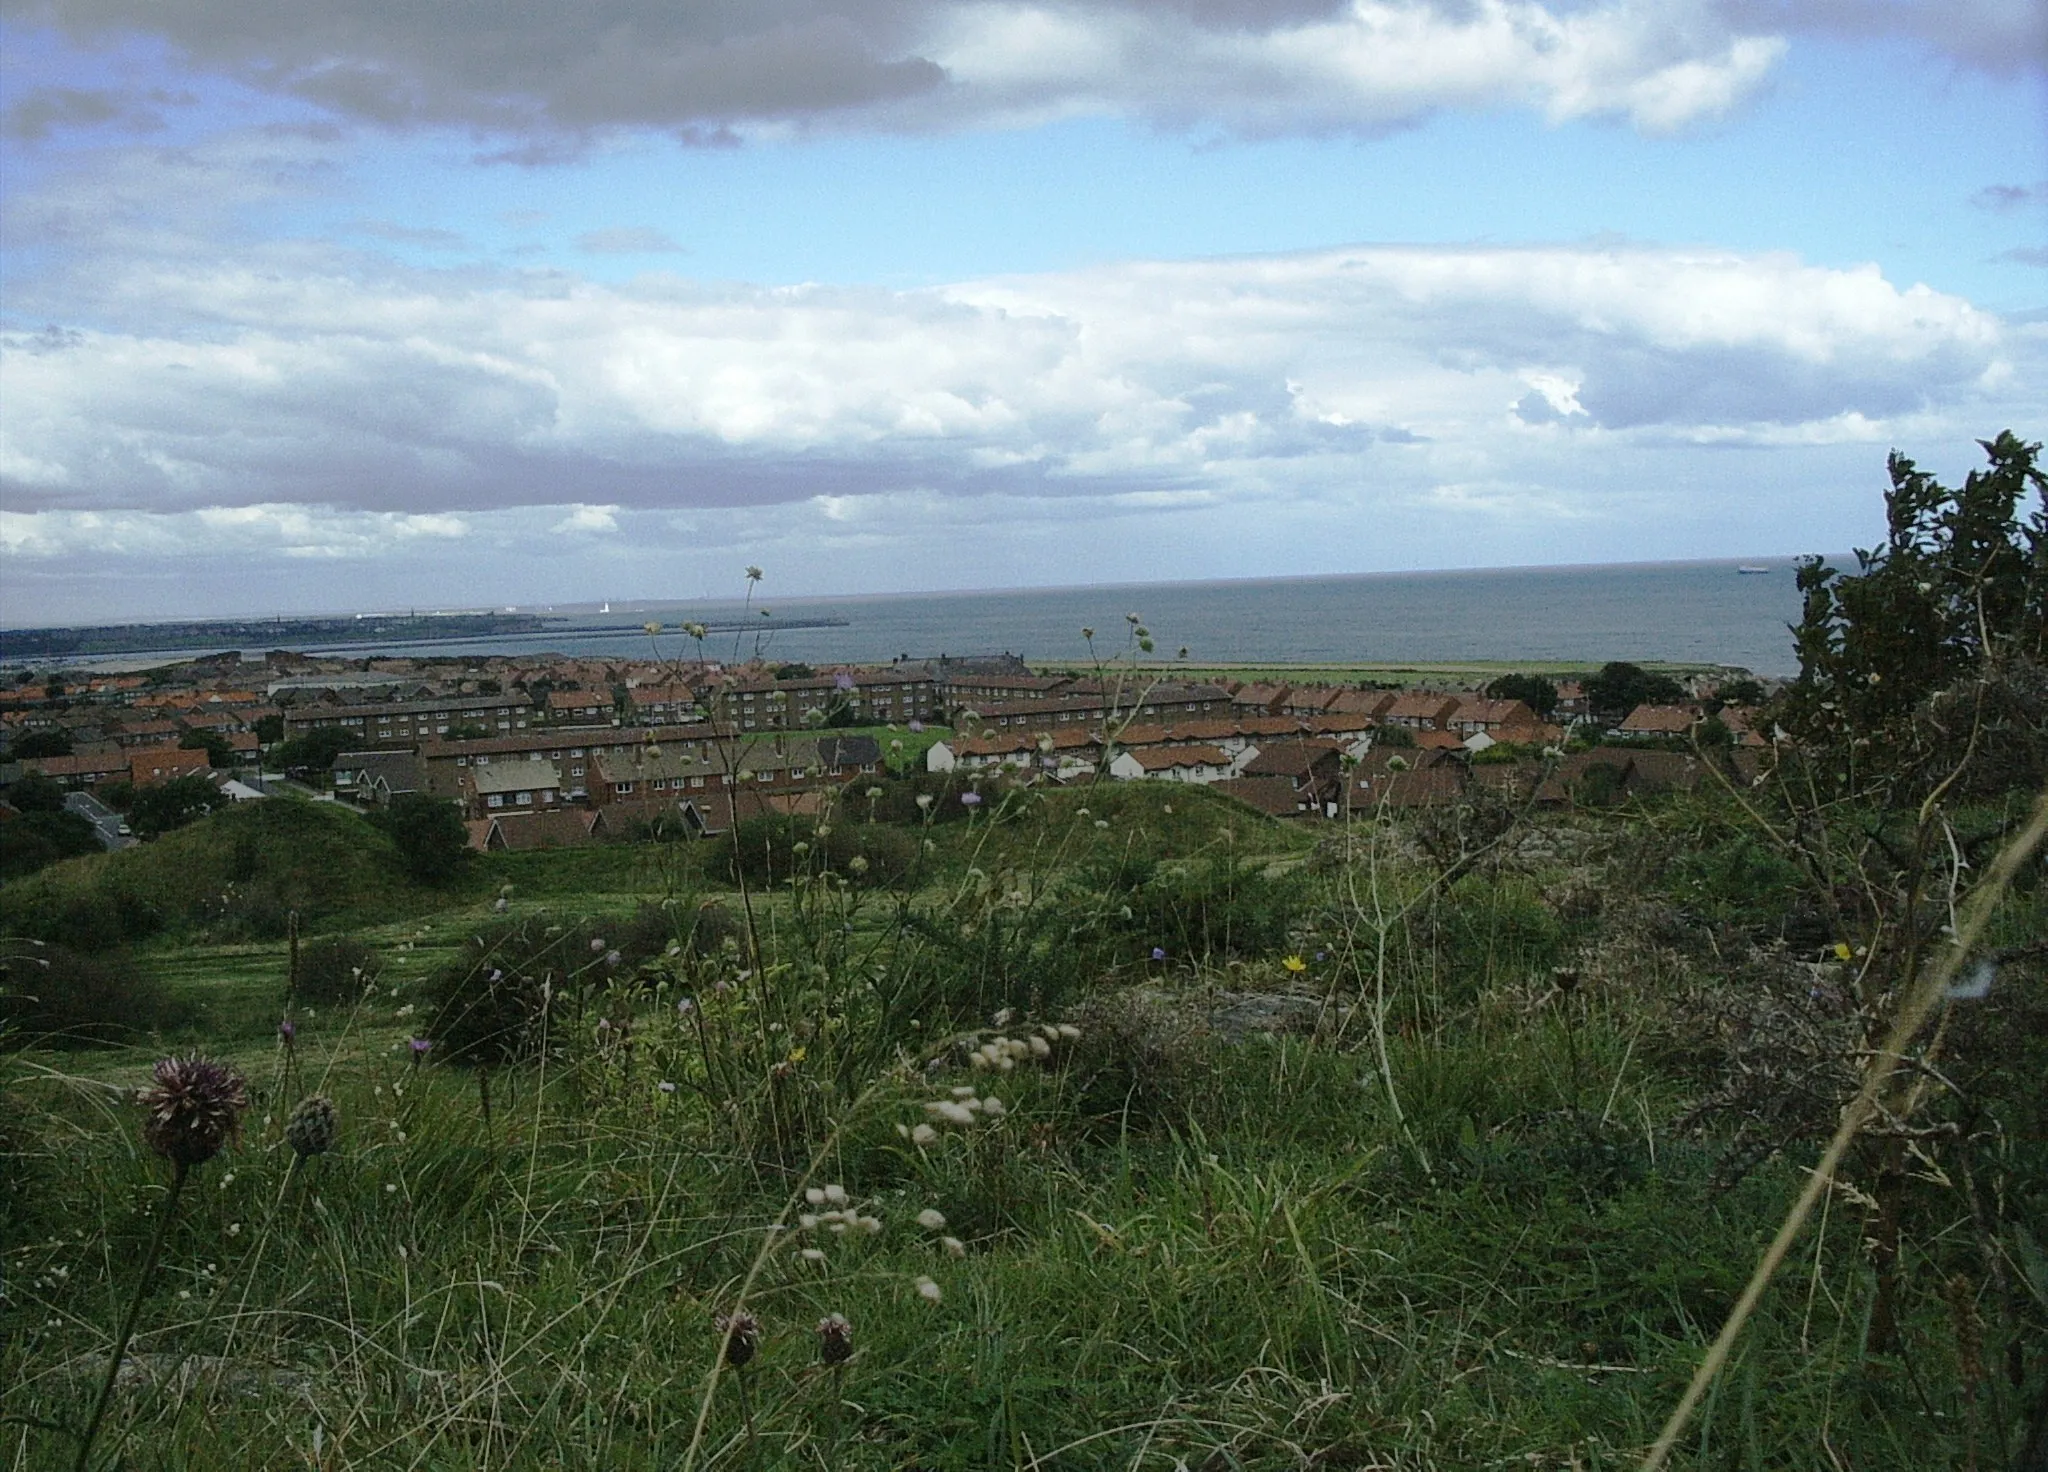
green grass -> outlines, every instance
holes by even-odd
[[[162,1469],[577,1467],[1633,1468],[1805,1177],[1808,1144],[1722,1180],[1730,1132],[1687,1119],[1715,1078],[1696,1007],[1740,1003],[1755,977],[1721,978],[1726,929],[1673,930],[1658,850],[1699,811],[1576,820],[1546,838],[1562,856],[1471,879],[1434,907],[1417,829],[1360,829],[1347,864],[1308,835],[1200,793],[1142,785],[1053,795],[1010,819],[937,824],[936,882],[908,897],[855,893],[817,877],[755,897],[767,965],[677,957],[562,1002],[550,1022],[548,1062],[492,1071],[488,1120],[475,1073],[409,1059],[427,974],[493,918],[498,884],[513,915],[617,923],[644,899],[707,894],[687,846],[495,856],[456,895],[355,928],[388,962],[376,994],[302,1017],[289,1060],[274,1038],[286,958],[281,943],[148,946],[136,958],[204,1010],[190,1038],[244,1070],[255,1094],[242,1144],[187,1188],[135,1347],[150,1368],[222,1370],[230,1389],[122,1394],[99,1459]],[[1965,1393],[1947,1294],[1967,1233],[1908,1234],[1907,1355],[1863,1351],[1873,1288],[1862,1215],[1845,1196],[1802,1243],[1679,1453],[1684,1468],[1772,1468],[1855,1467],[1998,1465],[2002,1389]],[[56,1466],[137,1265],[169,1179],[105,1086],[143,1083],[154,1048],[17,1056],[2,1074],[0,1466]],[[974,977],[929,937],[1009,935],[1005,886],[1034,884],[1140,846],[1184,866],[1209,853],[1253,854],[1302,891],[1295,928],[1271,949],[1116,970],[1065,1003],[1080,1033],[1001,1073],[973,1069],[964,1048],[1037,1019],[994,1022],[961,1003]],[[1232,1034],[1213,1021],[1229,998],[1281,990],[1327,1004],[1311,1035]],[[319,1089],[342,1114],[340,1148],[295,1170],[281,1130],[293,1100]],[[918,1144],[904,1133],[963,1087],[1004,1099],[1004,1117]],[[719,1315],[743,1299],[763,1325],[758,1357],[713,1379]],[[881,1232],[801,1229],[804,1189],[833,1183]],[[818,1362],[814,1324],[833,1311],[852,1321],[857,1354],[838,1375]],[[1585,980],[1561,992],[1548,968],[1569,954]]]

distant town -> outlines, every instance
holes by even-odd
[[[1155,669],[1035,670],[1015,656],[897,661],[886,666],[601,659],[551,655],[349,657],[277,651],[255,659],[227,653],[130,674],[25,669],[0,696],[0,788],[33,776],[58,785],[109,848],[137,840],[124,815],[143,802],[160,828],[167,788],[202,808],[289,792],[373,809],[414,793],[459,803],[475,849],[532,849],[662,836],[713,836],[752,814],[818,814],[846,789],[922,774],[968,790],[1106,780],[1199,783],[1274,816],[1320,823],[1363,811],[1450,805],[1478,793],[1557,806],[1698,785],[1718,763],[1724,776],[1744,777],[1768,742],[1753,713],[1768,691],[1749,677],[1672,678],[1620,663],[1580,681],[1507,674],[1479,689],[1373,688],[1369,683],[1198,681]]]

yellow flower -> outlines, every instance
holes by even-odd
[[[1292,954],[1283,959],[1282,963],[1284,968],[1291,973],[1301,973],[1307,969],[1307,964],[1299,954]]]
[[[1838,960],[1846,962],[1852,959],[1852,949],[1846,942],[1839,941],[1834,944],[1833,951]]]
[[[798,1046],[791,1049],[787,1056],[787,1061],[794,1064],[803,1062],[807,1055],[807,1049],[803,1046]]]

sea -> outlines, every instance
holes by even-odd
[[[706,600],[625,600],[542,609],[563,621],[542,633],[381,646],[326,646],[334,652],[451,655],[556,652],[581,656],[695,658],[696,648],[675,626],[690,620],[745,625],[707,638],[703,655],[716,660],[755,656],[810,664],[1011,653],[1036,663],[1072,663],[1090,658],[1089,628],[1098,654],[1122,653],[1134,613],[1156,641],[1156,657],[1173,658],[1185,647],[1190,665],[1233,663],[1396,663],[1649,660],[1740,667],[1762,676],[1787,676],[1797,669],[1790,629],[1801,613],[1792,560],[1780,558],[1395,573],[986,591],[758,599],[754,605]],[[652,620],[665,628],[651,639],[640,626]]]

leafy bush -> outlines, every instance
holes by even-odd
[[[1802,891],[1803,874],[1781,851],[1750,834],[1744,833],[1710,847],[1685,849],[1675,856],[1666,870],[1666,885],[1673,897],[1708,919],[1781,929],[1792,899]]]
[[[188,1018],[189,1010],[170,996],[156,978],[137,970],[124,959],[86,956],[60,946],[32,947],[14,943],[0,966],[0,1036],[12,1044],[51,1047],[109,1046],[134,1041],[147,1032],[179,1025]]]
[[[631,916],[612,928],[611,944],[621,952],[623,964],[636,964],[663,954],[672,942],[692,956],[703,957],[717,954],[729,939],[737,943],[744,933],[741,923],[728,907],[717,901],[693,902],[673,899],[660,902],[643,902]]]
[[[355,1002],[381,973],[381,962],[376,950],[349,935],[316,938],[301,945],[296,991],[299,1001],[323,1005],[346,1005]]]
[[[0,883],[24,877],[65,859],[101,852],[96,830],[88,820],[72,812],[60,811],[25,811],[21,816],[0,825]]]
[[[537,1056],[546,1040],[551,1009],[580,994],[587,982],[611,976],[626,964],[622,951],[616,964],[610,960],[617,947],[587,924],[568,926],[524,918],[498,923],[471,936],[455,957],[425,979],[427,1034],[450,1061],[479,1065],[503,1064]]]
[[[796,874],[830,871],[850,880],[860,878],[869,885],[890,885],[904,880],[915,868],[919,845],[912,836],[883,826],[843,821],[819,825],[807,819],[777,816],[743,819],[734,831],[715,840],[708,871],[736,884],[743,873],[748,883],[758,887],[783,883]]]

